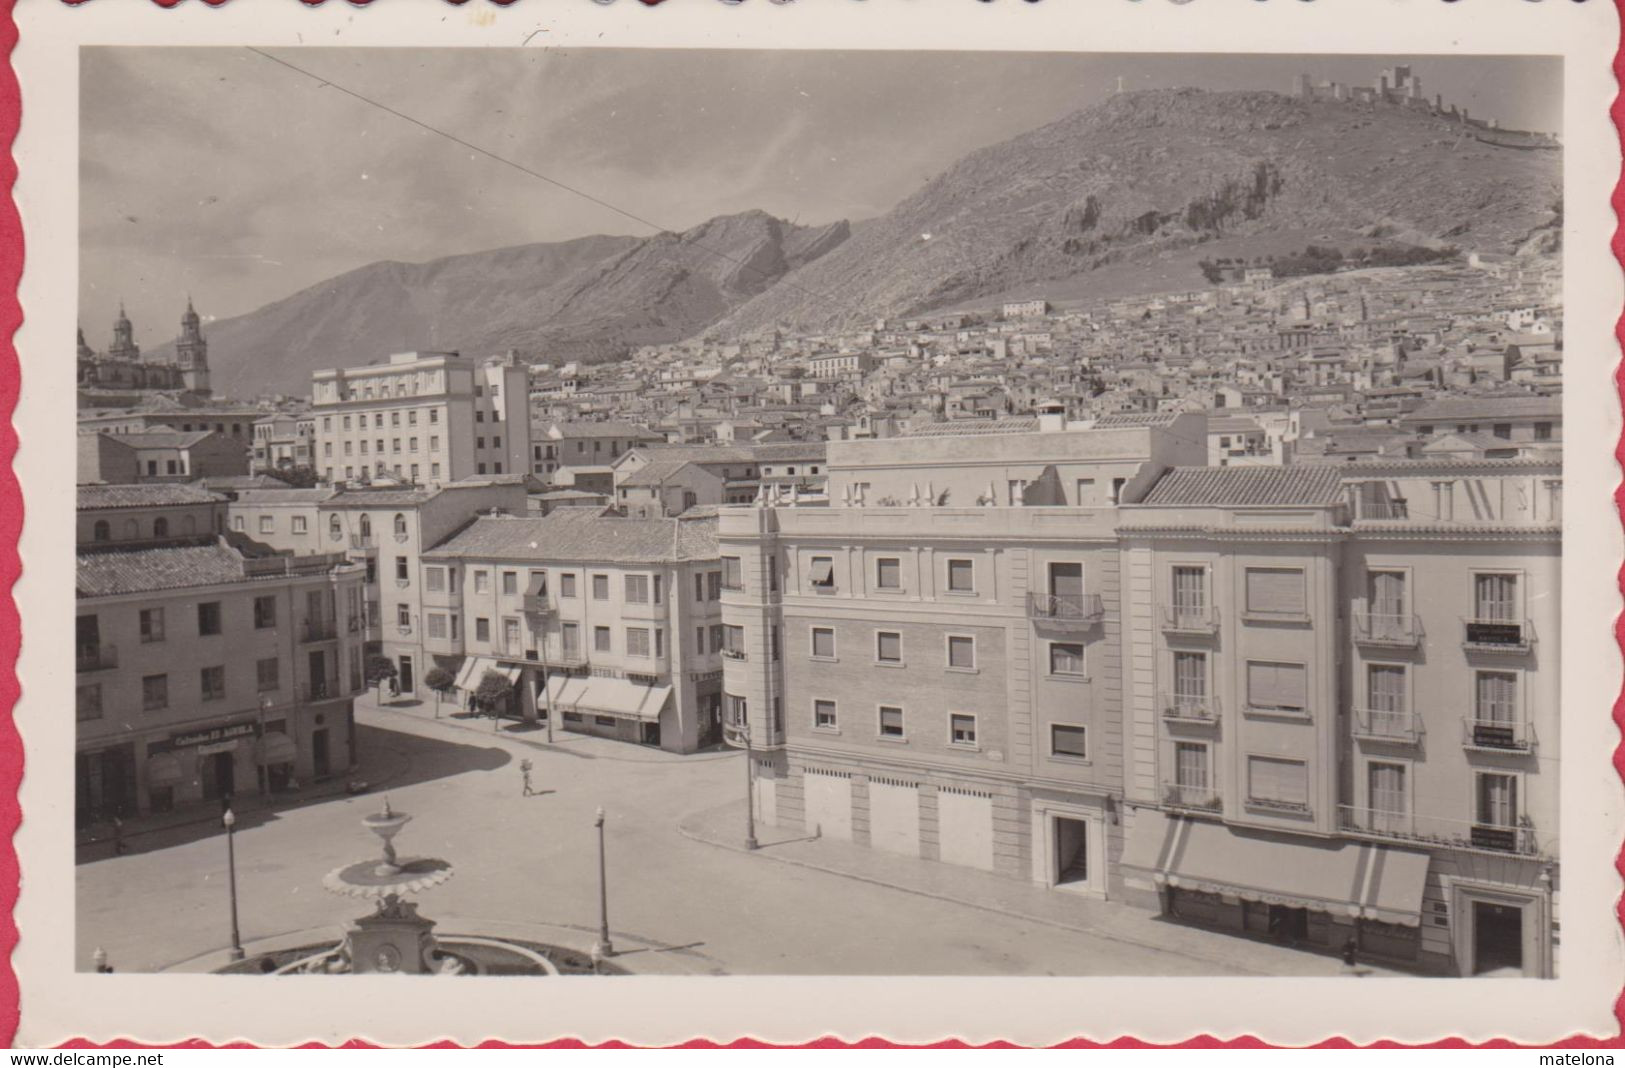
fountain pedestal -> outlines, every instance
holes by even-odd
[[[436,970],[432,958],[437,946],[432,934],[435,922],[417,914],[416,905],[392,895],[380,901],[378,911],[356,920],[346,934],[345,942],[352,972],[356,974],[381,973],[422,974]]]
[[[419,915],[415,904],[404,899],[403,894],[420,892],[450,879],[452,866],[439,858],[399,858],[391,840],[412,817],[392,810],[386,795],[382,811],[363,818],[363,824],[382,840],[384,853],[381,860],[364,860],[330,872],[324,880],[324,887],[335,893],[377,902],[376,911],[355,921],[345,934],[344,953],[352,973],[421,974],[443,970],[436,959],[437,947],[432,931],[436,923]]]

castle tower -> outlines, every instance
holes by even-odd
[[[201,333],[200,320],[189,296],[187,308],[181,320],[181,332],[176,344],[176,361],[184,387],[187,391],[208,396],[211,392],[207,356],[207,342]]]
[[[140,350],[133,340],[133,327],[125,312],[124,306],[121,301],[118,318],[115,320],[113,341],[107,353],[109,359],[135,361],[140,360]]]

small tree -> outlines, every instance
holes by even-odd
[[[397,678],[398,672],[395,664],[388,657],[375,654],[367,658],[365,669],[365,678],[368,685],[377,687],[379,700],[382,701],[384,684]]]
[[[473,698],[476,708],[493,717],[494,729],[499,723],[501,710],[507,705],[512,693],[512,684],[505,675],[493,670],[487,670],[481,679],[474,693]]]
[[[426,674],[424,680],[425,685],[435,694],[435,717],[439,718],[441,699],[455,687],[455,678],[449,671],[437,666],[429,670]]]

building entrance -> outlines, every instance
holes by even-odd
[[[1309,929],[1309,911],[1305,908],[1276,905],[1270,905],[1269,910],[1269,933],[1275,940],[1291,944],[1308,941]]]
[[[411,656],[401,655],[399,659],[399,670],[398,687],[400,692],[404,694],[415,692],[414,666]]]
[[[1523,908],[1475,900],[1472,904],[1473,939],[1473,974],[1491,976],[1520,976],[1524,974],[1523,942]]]
[[[318,779],[325,779],[330,773],[329,734],[325,727],[312,732],[312,755],[314,776]]]
[[[200,759],[203,797],[207,800],[229,800],[234,797],[235,755],[234,750],[205,755]]]
[[[1054,823],[1056,869],[1055,876],[1055,886],[1088,882],[1087,843],[1087,823],[1082,820],[1056,816]]]

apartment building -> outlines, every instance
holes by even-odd
[[[315,426],[315,419],[307,414],[293,414],[279,413],[257,420],[253,426],[252,464],[254,472],[271,472],[291,467],[311,467]]]
[[[324,530],[322,522],[322,506],[342,491],[329,487],[283,488],[233,490],[226,506],[227,529],[271,546],[278,550],[301,554],[344,551],[348,546],[334,543]]]
[[[606,466],[612,464],[634,446],[662,442],[664,437],[644,427],[621,421],[587,422],[552,421],[533,425],[530,469],[533,474],[550,479],[562,468]]]
[[[533,720],[556,712],[558,728],[689,753],[720,740],[722,653],[726,647],[721,619],[721,583],[715,518],[628,518],[587,508],[566,508],[543,518],[484,515],[422,555],[423,649],[454,674],[465,699],[493,669],[514,683],[514,714]]]
[[[760,819],[901,853],[979,867],[1058,889],[1135,901],[1182,921],[1333,951],[1353,937],[1365,955],[1426,972],[1552,974],[1556,889],[1560,469],[1550,461],[1390,461],[1282,467],[1200,467],[1207,437],[1172,421],[1158,425],[934,436],[830,445],[830,508],[722,508],[725,716],[751,732]],[[1105,503],[1077,504],[1090,480],[1122,480]],[[1026,484],[999,494],[999,478]]]
[[[529,470],[530,438],[526,367],[511,357],[477,362],[454,353],[411,352],[392,355],[386,363],[318,371],[313,375],[312,412],[315,428],[313,465],[327,482],[367,482],[377,479],[434,484],[481,476],[525,473]]]
[[[77,733],[75,766],[77,818],[85,822],[251,793],[268,793],[345,771],[355,754],[351,696],[361,688],[361,570],[338,555],[247,557],[216,534],[203,515],[220,507],[199,490],[181,500],[174,485],[82,488],[75,641]],[[123,534],[127,521],[139,525],[138,537],[101,538],[105,526]]]

